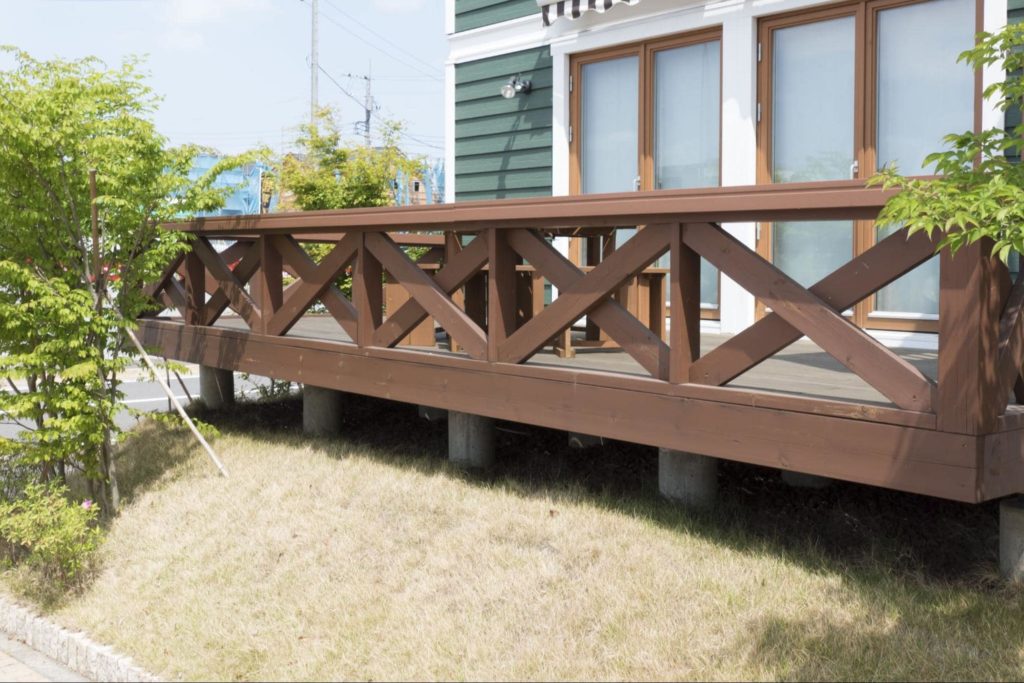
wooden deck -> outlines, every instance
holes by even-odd
[[[842,312],[934,256],[934,245],[925,234],[890,236],[809,288],[801,286],[722,229],[727,222],[874,218],[892,192],[840,182],[772,187],[727,188],[224,218],[167,227],[194,233],[193,251],[170,264],[149,290],[161,308],[177,310],[181,317],[140,320],[142,341],[170,358],[329,388],[971,502],[1024,492],[1024,280],[1014,283],[982,243],[940,257],[939,352],[892,351],[849,322]],[[730,337],[701,333],[698,266],[704,257],[771,310],[744,332]],[[666,335],[620,293],[665,254],[670,254],[668,285],[672,316]],[[598,234],[623,225],[645,226],[594,268],[581,269],[553,249],[546,236]],[[578,350],[576,358],[561,358],[550,349],[566,347],[565,334],[584,317],[619,350]],[[429,269],[410,259],[408,244],[443,244],[444,259]],[[402,345],[425,328],[443,328],[457,347]],[[329,254],[315,263],[301,244],[312,241],[333,244]],[[548,280],[560,294],[545,307],[536,284]],[[385,277],[406,295],[386,308]],[[346,273],[352,277],[351,297],[335,286]],[[523,292],[523,269],[531,271],[533,290]],[[319,301],[328,315],[307,314]],[[233,244],[219,253],[213,244],[227,240]]]
[[[729,383],[730,387],[780,393],[829,400],[893,407],[891,402],[811,341],[801,340]],[[527,365],[616,373],[642,377],[647,373],[632,357],[618,349],[577,349],[575,358],[560,357],[549,346],[527,361]],[[354,343],[331,316],[309,314],[299,320],[288,336],[302,339]],[[919,369],[925,376],[934,379],[937,374],[937,351],[897,349],[896,353]],[[449,352],[442,330],[438,330],[436,347],[410,346],[402,348],[465,358],[466,354]],[[729,339],[731,335],[704,332],[701,336],[701,353],[705,355]],[[244,331],[249,330],[244,320],[236,317],[222,317],[215,327]]]

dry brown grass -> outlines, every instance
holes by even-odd
[[[56,618],[130,654],[165,678],[270,680],[277,679],[987,679],[1024,677],[1024,595],[991,583],[991,508],[968,508],[857,487],[836,487],[828,493],[792,492],[753,468],[728,469],[719,512],[694,517],[651,495],[653,460],[641,449],[573,454],[558,450],[564,436],[533,432],[502,437],[503,466],[492,480],[469,478],[449,469],[442,456],[443,428],[405,418],[413,409],[375,403],[372,410],[353,410],[349,440],[308,440],[295,433],[294,406],[263,407],[258,420],[273,431],[225,417],[217,446],[233,477],[221,480],[185,437],[150,425],[127,445],[126,465],[135,484],[128,507],[112,527],[97,576],[87,591],[58,607]]]

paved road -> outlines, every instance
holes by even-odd
[[[121,387],[125,394],[125,403],[130,409],[146,411],[168,411],[169,403],[165,393],[158,383],[144,378],[127,382]],[[187,405],[189,395],[198,399],[199,391],[199,382],[198,375],[182,375],[184,387],[172,376],[171,387],[179,401]],[[252,394],[256,384],[263,384],[267,382],[266,378],[252,377],[248,380],[244,380],[236,374],[236,391],[245,394]],[[19,427],[0,418],[0,437],[12,437],[20,431]],[[117,424],[123,428],[131,428],[135,423],[135,419],[127,409],[117,416]]]
[[[15,683],[30,683],[56,681],[68,681],[79,682],[88,680],[74,673],[34,650],[21,643],[0,635],[0,681]]]

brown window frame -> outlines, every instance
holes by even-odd
[[[759,61],[757,65],[757,101],[762,113],[756,127],[757,141],[757,184],[771,184],[773,90],[772,57],[774,30],[842,17],[854,16],[855,20],[854,158],[859,166],[857,178],[866,180],[874,174],[877,161],[877,30],[879,13],[888,9],[925,3],[932,0],[850,0],[834,4],[802,9],[761,18],[758,23]],[[873,329],[915,332],[938,332],[938,321],[931,319],[872,317],[875,307],[875,295],[853,306],[851,319],[856,325]],[[851,259],[876,244],[877,232],[874,221],[854,220],[853,251]],[[762,257],[772,260],[772,224],[760,224],[756,248]],[[974,129],[981,130],[983,78],[980,70],[975,72],[974,95]],[[984,29],[984,0],[975,0],[975,34]],[[757,318],[764,316],[765,306],[757,301]]]
[[[570,75],[572,86],[570,93],[570,128],[573,133],[569,143],[569,175],[570,195],[581,195],[581,143],[585,134],[581,119],[583,81],[582,74],[584,65],[630,56],[638,57],[638,133],[637,166],[640,178],[640,191],[654,190],[654,57],[657,52],[715,41],[722,45],[723,35],[721,24],[682,33],[640,41],[570,55]],[[718,300],[713,308],[701,308],[701,318],[714,320],[720,319],[721,303],[721,275],[719,274]],[[584,249],[581,238],[572,238],[570,253],[577,265],[581,262]],[[719,186],[721,186],[723,127],[719,124]],[[723,74],[724,50],[719,51],[720,94]],[[722,100],[719,96],[719,121],[721,122]]]

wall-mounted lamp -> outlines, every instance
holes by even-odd
[[[531,81],[522,79],[517,75],[512,77],[501,89],[501,96],[506,99],[511,99],[520,94],[529,94],[532,89],[532,85]]]

